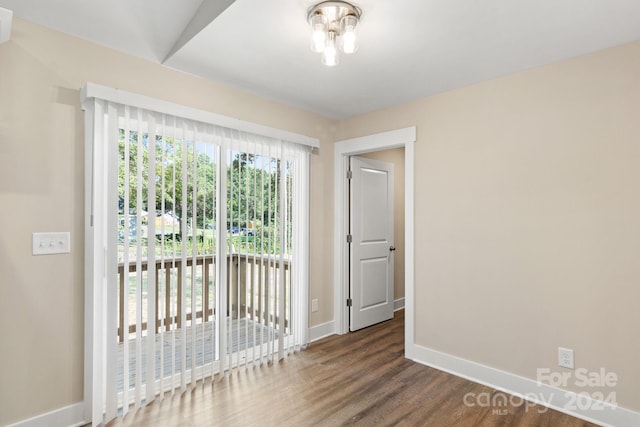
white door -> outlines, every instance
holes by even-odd
[[[392,318],[394,302],[393,297],[394,238],[393,231],[394,218],[393,199],[393,164],[356,157],[350,157],[351,178],[350,185],[350,232],[351,236],[350,251],[350,330],[354,331]]]

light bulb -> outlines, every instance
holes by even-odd
[[[357,50],[356,35],[356,29],[358,22],[358,18],[352,15],[348,15],[343,17],[341,21],[342,33],[341,41],[342,41],[341,47],[343,52],[347,54],[353,53]]]
[[[328,32],[328,37],[325,48],[323,52],[322,59],[322,63],[327,66],[333,66],[337,65],[339,61],[338,52],[336,46],[336,34],[333,30]]]
[[[318,13],[313,16],[310,20],[312,30],[311,43],[311,50],[318,53],[323,52],[326,44],[326,40],[327,36],[326,29],[325,19],[323,15]]]

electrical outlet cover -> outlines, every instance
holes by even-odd
[[[574,350],[570,349],[559,347],[558,352],[558,363],[560,367],[566,367],[564,368],[574,369]]]

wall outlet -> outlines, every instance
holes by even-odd
[[[558,362],[559,366],[567,368],[574,369],[574,350],[570,349],[559,347],[558,352]]]
[[[318,310],[318,299],[312,299],[311,304],[311,311],[313,312],[317,312]]]

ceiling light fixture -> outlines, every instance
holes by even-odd
[[[307,18],[310,25],[312,33],[311,38],[311,49],[315,52],[322,53],[322,64],[329,66],[334,66],[338,64],[339,60],[339,54],[338,49],[347,55],[357,51],[356,30],[362,14],[361,9],[349,3],[341,1],[324,1],[312,7],[308,11]]]

